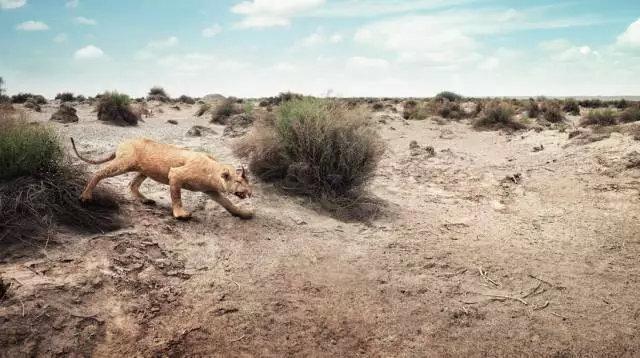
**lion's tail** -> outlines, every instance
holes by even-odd
[[[80,159],[85,162],[92,164],[100,164],[113,160],[116,156],[115,152],[110,154],[109,156],[104,158],[105,159],[94,160],[88,159],[80,155],[77,149],[73,138],[69,138],[71,139],[72,146],[75,153],[78,157]]]

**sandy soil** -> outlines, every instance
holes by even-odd
[[[4,249],[0,254],[0,275],[13,285],[0,305],[0,356],[392,356],[413,357],[436,356],[548,356],[555,357],[596,356],[635,357],[640,355],[640,267],[638,260],[640,249],[640,169],[627,167],[628,154],[640,150],[640,142],[622,135],[586,145],[574,143],[567,134],[549,130],[512,134],[474,131],[466,122],[404,121],[396,113],[373,113],[389,146],[370,190],[386,204],[380,215],[370,222],[342,222],[301,199],[284,196],[266,184],[255,183],[255,198],[241,204],[255,207],[258,216],[252,221],[238,220],[198,194],[188,194],[184,200],[196,217],[191,222],[179,222],[170,217],[167,187],[147,181],[141,190],[160,204],[153,208],[132,202],[125,188],[132,174],[102,182],[122,192],[123,214],[132,220],[131,227],[102,235],[81,235],[60,231],[48,243]],[[240,163],[230,152],[231,139],[222,135],[223,127],[193,116],[197,106],[183,106],[179,111],[167,107],[135,128],[115,127],[98,122],[88,106],[78,106],[79,124],[53,124],[64,137],[76,137],[81,151],[97,157],[125,138],[141,136],[212,152],[224,162]],[[196,123],[215,130],[200,137],[186,137],[187,130]],[[46,121],[55,107],[46,106],[41,114],[32,113],[33,120]],[[422,149],[409,149],[410,141],[435,148],[435,157]]]

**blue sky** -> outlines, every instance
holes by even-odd
[[[314,95],[365,96],[430,96],[442,90],[453,90],[469,96],[600,95],[640,95],[640,1],[602,0],[566,1],[430,0],[218,0],[0,0],[0,72],[10,93],[26,91],[52,96],[62,90],[91,95],[107,90],[116,90],[140,97],[153,85],[161,85],[172,95],[187,94],[197,96],[212,93],[240,96],[269,96],[287,90]]]

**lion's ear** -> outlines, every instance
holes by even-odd
[[[230,180],[231,176],[230,172],[226,169],[222,172],[221,176],[223,179],[227,181]]]

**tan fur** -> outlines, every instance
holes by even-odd
[[[109,162],[96,172],[87,185],[81,196],[81,201],[88,201],[92,199],[92,191],[101,180],[129,172],[136,172],[140,173],[131,181],[130,190],[135,198],[145,203],[154,203],[139,192],[139,187],[145,179],[150,178],[156,181],[170,186],[173,214],[175,218],[186,219],[192,215],[183,209],[181,198],[181,189],[203,192],[207,194],[233,215],[246,219],[252,218],[253,212],[237,207],[223,195],[228,193],[237,195],[240,199],[251,195],[251,190],[245,174],[244,169],[236,169],[229,165],[220,164],[211,155],[156,142],[143,138],[130,140],[120,144],[117,148],[115,153],[104,159],[94,161],[84,158],[78,153],[72,138],[73,149],[81,160],[91,163]]]

